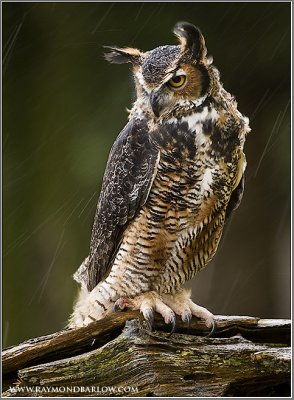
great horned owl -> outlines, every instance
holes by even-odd
[[[132,64],[137,97],[129,116],[129,121],[112,146],[105,172],[93,227],[89,255],[74,275],[74,279],[82,286],[69,323],[69,327],[79,327],[101,318],[112,311],[112,307],[138,309],[151,324],[154,311],[162,315],[166,323],[175,324],[175,314],[180,315],[183,320],[189,322],[193,314],[203,319],[208,327],[213,326],[213,316],[208,310],[193,303],[189,292],[181,288],[183,283],[193,277],[208,264],[216,252],[226,221],[231,213],[239,204],[243,193],[244,181],[243,176],[246,164],[243,148],[246,135],[250,130],[247,119],[238,111],[235,99],[222,86],[218,71],[212,64],[212,60],[207,54],[204,38],[199,29],[185,22],[176,24],[174,32],[180,41],[180,45],[165,45],[146,52],[131,48],[113,48],[105,57],[109,62],[119,64],[128,62]]]

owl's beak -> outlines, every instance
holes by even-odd
[[[154,91],[151,92],[150,97],[150,103],[152,110],[156,117],[159,117],[160,115],[160,111],[162,110],[162,106],[161,108],[160,103],[161,97],[159,92],[154,90]]]

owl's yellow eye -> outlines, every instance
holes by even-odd
[[[179,75],[172,78],[168,81],[169,86],[171,86],[173,88],[179,88],[184,85],[184,84],[186,80],[186,76],[184,75]]]

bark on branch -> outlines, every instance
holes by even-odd
[[[58,332],[50,335],[29,340],[19,345],[8,348],[3,351],[2,359],[4,396],[40,397],[115,396],[200,396],[290,396],[290,320],[263,320],[252,317],[239,317],[217,316],[217,329],[212,338],[205,337],[207,330],[201,321],[193,319],[189,332],[183,321],[178,320],[176,333],[169,335],[167,326],[159,319],[155,319],[155,330],[150,333],[138,312],[129,312],[117,313],[83,328]]]

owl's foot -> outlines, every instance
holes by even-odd
[[[163,294],[162,298],[165,304],[171,308],[177,315],[181,316],[181,319],[188,324],[188,327],[190,327],[192,316],[195,316],[203,320],[205,324],[210,330],[209,334],[206,336],[211,336],[215,330],[216,326],[213,314],[205,308],[194,303],[190,298],[191,294],[190,290],[183,289],[177,293],[173,295],[169,294]]]
[[[86,326],[95,321],[101,319],[110,313],[111,313],[113,302],[111,298],[106,298],[102,289],[102,284],[96,286],[90,293],[84,288],[80,290],[79,296],[74,307],[74,309],[67,326],[70,328],[77,328],[81,327]]]
[[[147,292],[137,296],[134,298],[128,298],[123,296],[118,299],[114,305],[114,311],[121,310],[127,308],[134,310],[140,310],[148,324],[149,329],[152,331],[153,327],[154,315],[154,311],[159,313],[163,318],[166,324],[172,324],[172,333],[175,329],[176,323],[176,319],[174,311],[163,302],[161,296],[155,292],[151,291],[152,292]]]
[[[167,324],[172,323],[172,332],[175,330],[176,322],[175,314],[179,315],[184,322],[188,323],[189,327],[193,315],[203,320],[204,320],[206,326],[211,329],[210,335],[212,334],[215,328],[215,324],[213,314],[206,309],[192,302],[190,298],[190,291],[184,289],[174,295],[166,294],[159,295],[157,292],[147,292],[137,296],[133,299],[125,297],[124,296],[117,300],[114,306],[115,310],[127,308],[134,310],[140,310],[149,326],[150,330],[152,330],[153,324],[154,312],[158,312]]]

